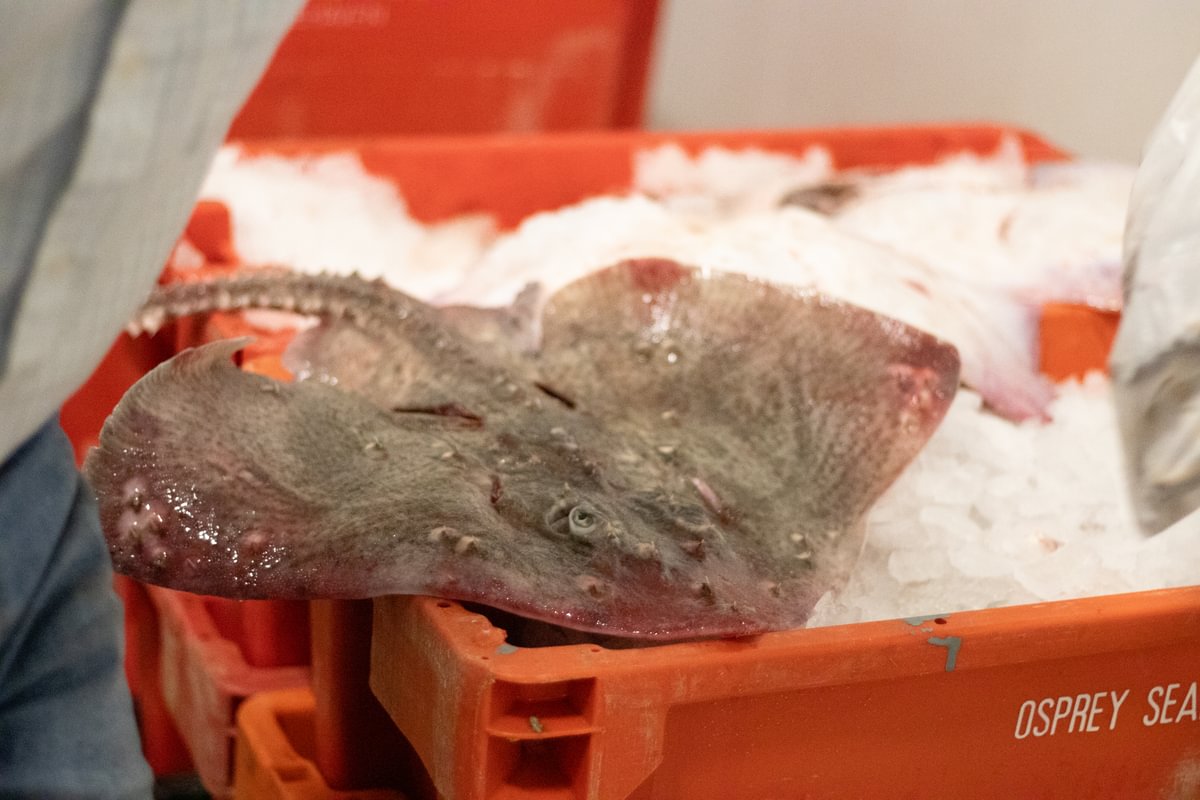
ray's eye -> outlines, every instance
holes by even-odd
[[[570,531],[573,535],[580,536],[585,536],[591,533],[595,529],[597,522],[597,516],[589,507],[582,505],[578,505],[570,510],[568,517],[568,522]]]
[[[595,535],[600,529],[601,515],[588,503],[574,503],[570,500],[560,499],[545,515],[546,531],[553,536],[569,538],[580,544],[595,545]]]

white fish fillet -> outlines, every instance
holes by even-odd
[[[1031,303],[1072,302],[1110,310],[1121,308],[1121,244],[1133,168],[1114,164],[1034,169],[1030,176],[1032,183],[1024,186],[932,185],[903,186],[890,181],[866,181],[857,197],[834,217],[841,228],[920,259],[947,273],[991,289],[1006,292]]]

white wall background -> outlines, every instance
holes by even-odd
[[[1147,135],[1200,49],[1200,0],[737,0],[663,0],[648,123],[658,129],[814,126],[865,123],[986,120],[1008,122],[1037,130],[1058,144],[1086,156],[1135,160]]]

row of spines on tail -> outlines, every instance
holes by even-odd
[[[196,314],[255,309],[273,309],[307,315],[346,319],[366,328],[389,325],[404,319],[425,306],[417,300],[390,287],[381,279],[368,280],[356,274],[347,275],[298,273],[282,267],[255,267],[229,277],[175,284],[157,287],[126,327],[130,334],[153,333],[172,320]]]

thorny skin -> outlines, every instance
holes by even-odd
[[[135,324],[150,329],[169,317],[219,308],[273,307],[318,315],[322,324],[297,338],[286,357],[299,379],[287,384],[237,370],[230,359],[246,340],[219,342],[181,353],[146,376],[121,401],[86,464],[116,569],[142,580],[196,592],[236,597],[365,597],[397,593],[427,594],[480,603],[566,627],[621,636],[662,639],[750,633],[801,626],[821,595],[844,579],[862,544],[864,513],[918,451],[942,419],[958,383],[955,348],[893,320],[825,298],[727,274],[706,275],[665,260],[622,262],[568,286],[545,302],[538,343],[528,336],[537,326],[508,309],[481,327],[479,313],[445,313],[382,285],[353,278],[250,274],[213,283],[165,288],[152,298]]]

